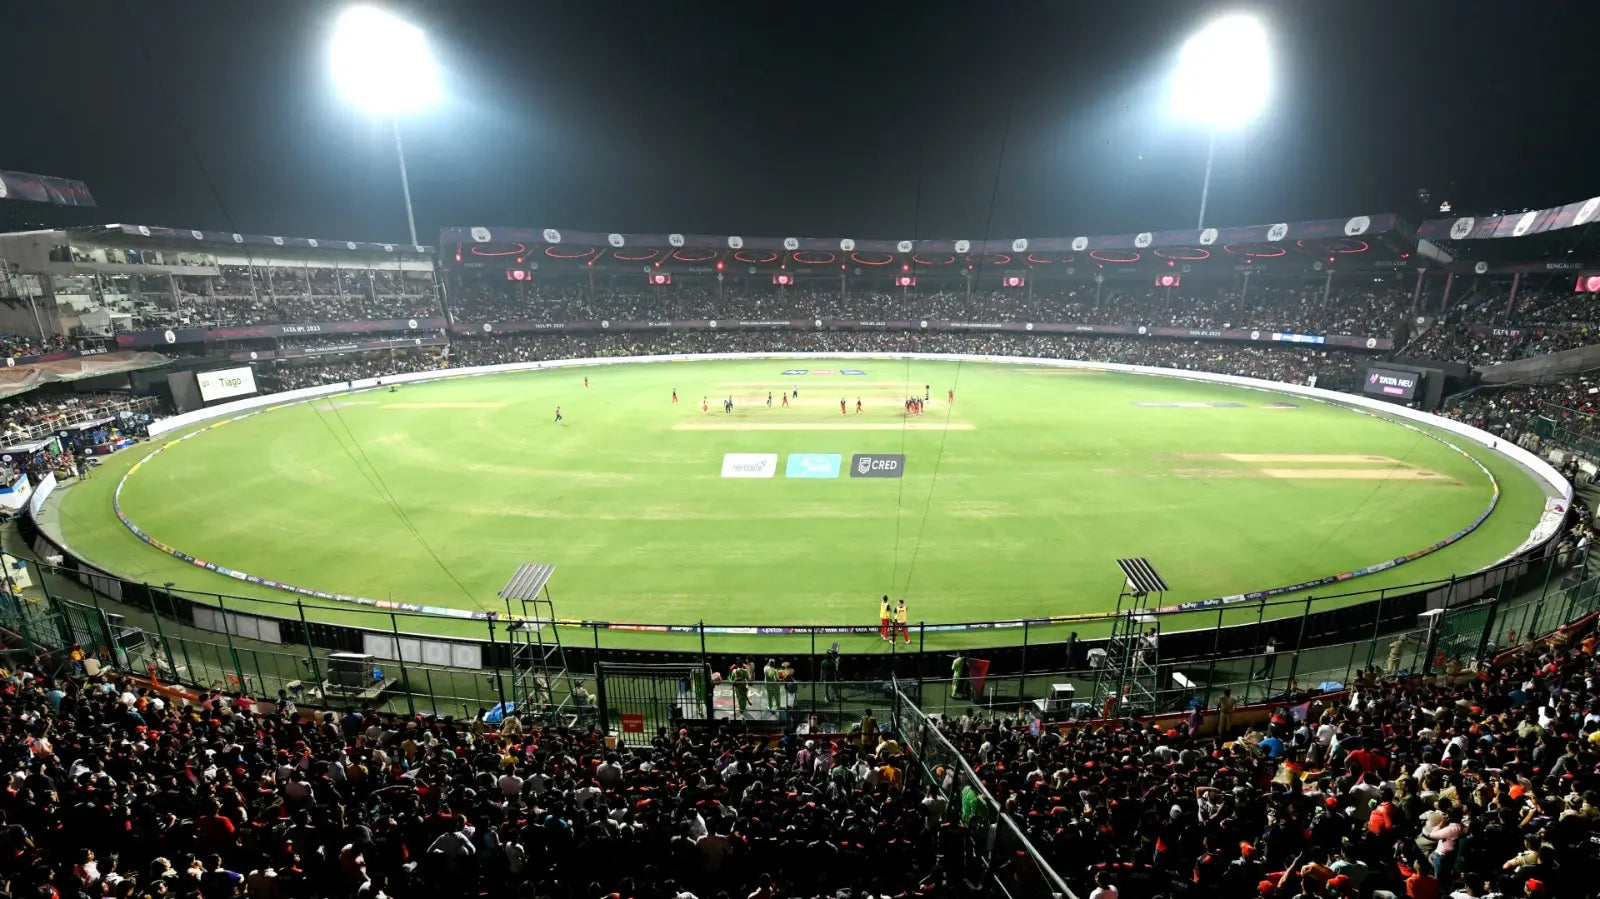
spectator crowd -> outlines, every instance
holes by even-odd
[[[1279,897],[1553,897],[1593,895],[1600,871],[1600,674],[1592,633],[1580,640],[1564,635],[1542,642],[1530,641],[1477,672],[1410,680],[1366,680],[1346,696],[1273,710],[1270,720],[1238,726],[1226,701],[1216,710],[1195,709],[1185,721],[1158,726],[1128,720],[1062,734],[1007,722],[990,729],[943,727],[992,792],[1058,870],[1124,897],[1199,895]]]

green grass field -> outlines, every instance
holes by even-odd
[[[1419,432],[1349,409],[1260,391],[1148,376],[943,362],[809,360],[663,363],[460,378],[291,405],[215,428],[162,452],[126,480],[123,511],[150,535],[198,557],[267,578],[333,592],[470,609],[501,608],[494,594],[521,562],[553,562],[558,613],[565,617],[660,623],[833,624],[873,622],[881,593],[907,597],[914,621],[963,621],[1107,611],[1122,585],[1114,557],[1147,555],[1174,588],[1168,602],[1242,593],[1360,568],[1427,546],[1469,524],[1489,504],[1492,483],[1467,457]],[[118,455],[61,500],[61,530],[74,550],[126,577],[292,602],[293,596],[195,568],[138,541],[112,514],[111,493],[122,474],[168,438]],[[1393,570],[1322,589],[1323,594],[1404,584],[1466,572],[1494,562],[1524,539],[1543,507],[1541,489],[1511,462],[1465,445],[1501,482],[1501,505],[1479,530],[1456,545]],[[790,453],[840,454],[845,469],[856,453],[905,454],[903,478],[785,478],[784,459]],[[725,453],[778,453],[775,478],[721,477]],[[935,394],[924,415],[908,420],[900,407],[909,385]],[[782,375],[790,368],[860,366],[865,375]],[[355,622],[351,609],[313,600],[327,620]],[[798,386],[799,399],[782,409],[775,393]],[[731,394],[737,408],[725,415],[719,400]]]

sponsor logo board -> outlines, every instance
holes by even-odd
[[[849,472],[852,478],[899,478],[903,476],[906,457],[902,454],[854,454]]]
[[[726,453],[723,458],[721,473],[722,478],[772,478],[776,475],[778,454],[774,453]]]
[[[842,467],[842,458],[840,454],[792,453],[787,456],[785,472],[786,478],[803,479],[807,478],[824,479],[838,478]]]
[[[855,369],[840,369],[840,374],[848,376],[862,376],[866,375],[865,370]]]
[[[790,369],[782,372],[782,376],[803,376],[808,374],[808,369]]]

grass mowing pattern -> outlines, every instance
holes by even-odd
[[[141,468],[123,490],[123,510],[148,533],[195,555],[266,577],[338,592],[468,608],[495,608],[494,591],[522,560],[556,562],[558,611],[572,617],[727,624],[860,623],[874,618],[876,595],[906,593],[916,619],[951,621],[1104,611],[1120,585],[1113,556],[1148,554],[1175,587],[1174,601],[1242,592],[1356,568],[1425,546],[1471,522],[1488,502],[1489,484],[1469,459],[1404,427],[1339,408],[1258,391],[1152,377],[975,364],[963,365],[955,406],[942,399],[956,375],[952,362],[854,361],[867,375],[782,377],[783,368],[829,362],[684,362],[476,377],[304,403],[239,421],[174,447]],[[146,546],[122,529],[110,512],[109,492],[121,473],[149,450],[115,456],[96,479],[67,493],[62,503],[63,531],[74,549],[124,575],[231,593],[292,598],[194,568]],[[1543,506],[1539,487],[1499,455],[1465,446],[1502,480],[1502,505],[1477,532],[1443,552],[1341,587],[1355,589],[1412,582],[1487,565],[1522,540]],[[906,453],[905,479],[738,480],[718,476],[724,452]],[[383,484],[467,591],[448,578],[380,495]],[[926,414],[901,428],[907,382],[937,394]],[[799,386],[801,398],[790,409],[765,407],[766,393]],[[320,617],[353,622],[364,616],[332,608]],[[739,404],[730,417],[716,400],[731,393]],[[551,422],[558,402],[568,420]]]

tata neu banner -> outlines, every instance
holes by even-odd
[[[1367,370],[1367,375],[1363,388],[1365,393],[1391,399],[1409,400],[1414,398],[1420,377],[1415,373],[1376,368],[1372,367]]]
[[[726,453],[723,458],[721,473],[722,478],[773,478],[777,472],[778,462],[778,453]]]
[[[904,472],[906,456],[902,454],[854,454],[849,472],[852,478],[901,478]]]

